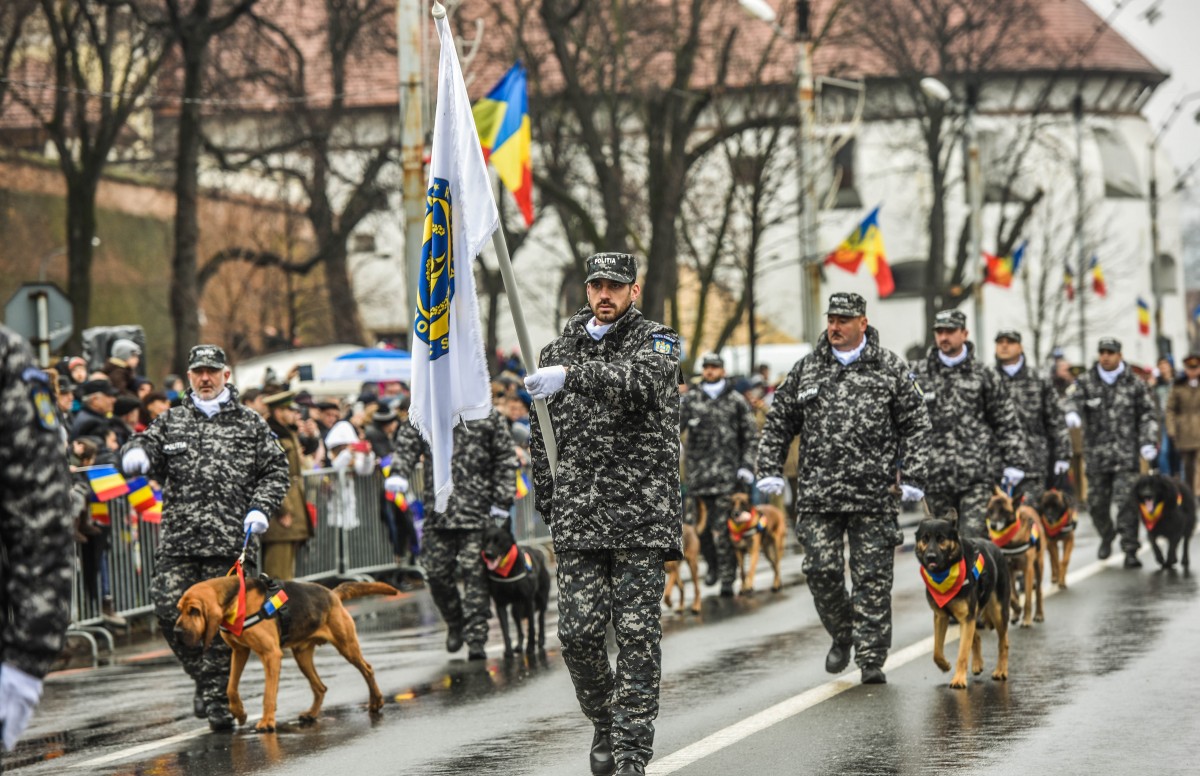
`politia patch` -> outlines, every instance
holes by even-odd
[[[666,355],[670,355],[674,353],[676,342],[674,338],[664,335],[652,335],[652,348],[655,352]]]

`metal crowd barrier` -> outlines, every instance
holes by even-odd
[[[383,510],[383,478],[379,471],[365,477],[326,468],[306,471],[303,475],[305,498],[316,510],[315,535],[298,551],[296,578],[310,580],[334,578],[366,579],[398,568]],[[116,614],[128,619],[153,613],[151,587],[161,526],[141,520],[124,498],[108,501],[111,524],[108,528],[109,548],[106,553],[108,586]],[[114,641],[101,613],[103,593],[101,580],[88,580],[83,572],[83,553],[95,552],[95,548],[80,544],[76,549],[76,571],[72,594],[72,622],[67,634],[88,640],[95,663],[98,659],[99,639],[103,640],[111,653]],[[522,470],[531,491],[514,504],[513,531],[519,542],[548,540],[550,531],[535,510],[530,472]],[[409,499],[420,499],[420,470],[411,479],[415,489]],[[91,537],[90,542],[102,542],[104,537]],[[352,512],[349,503],[351,494],[354,502]]]

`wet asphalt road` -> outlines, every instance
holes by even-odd
[[[665,614],[663,697],[652,774],[751,774],[1136,773],[1196,773],[1191,761],[1200,727],[1200,686],[1191,673],[1200,644],[1200,599],[1195,578],[1148,568],[1128,572],[1112,564],[1083,579],[1095,561],[1095,543],[1085,531],[1077,545],[1071,588],[1046,599],[1047,622],[1026,630],[1014,629],[1009,683],[991,681],[996,635],[984,634],[985,673],[964,691],[953,691],[921,643],[931,635],[931,618],[911,552],[897,555],[894,649],[886,687],[860,686],[856,670],[835,678],[822,671],[827,642],[799,573],[800,557],[787,558],[784,593],[771,595],[761,564],[756,597],[722,601],[709,592],[702,617]],[[357,672],[328,647],[318,650],[317,668],[329,688],[322,720],[305,728],[293,722],[310,701],[307,684],[289,658],[285,660],[279,703],[280,730],[273,735],[209,733],[190,713],[191,685],[170,658],[159,656],[129,664],[57,675],[48,681],[42,708],[20,750],[6,759],[6,772],[25,774],[326,774],[366,776],[377,774],[586,774],[590,728],[579,712],[557,649],[553,606],[548,618],[548,655],[532,664],[501,659],[496,627],[487,663],[470,663],[441,649],[444,632],[424,591],[398,601],[354,602],[360,639],[389,703],[375,720],[365,711],[366,689]],[[241,684],[253,725],[261,702],[262,671],[253,657]]]

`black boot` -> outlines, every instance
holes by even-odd
[[[719,595],[723,598],[730,598],[734,596],[733,583],[722,583]]]
[[[612,754],[610,732],[608,726],[601,726],[597,725],[595,730],[589,756],[591,772],[596,776],[606,776],[613,773],[615,766]]]
[[[852,645],[849,643],[841,643],[835,641],[827,654],[825,666],[826,672],[835,674],[842,672],[848,665],[851,655],[851,649]]]
[[[615,772],[615,776],[645,776],[645,766],[638,762],[631,760],[625,760],[618,768]]]
[[[210,729],[215,732],[232,730],[234,726],[234,719],[226,703],[214,701],[207,704],[206,711],[206,715]]]
[[[1136,552],[1127,552],[1123,564],[1124,568],[1131,569],[1141,568],[1143,564],[1137,556]]]
[[[457,628],[451,628],[448,632],[446,639],[446,648],[449,653],[455,653],[461,649],[464,643],[460,632]]]
[[[861,677],[862,684],[887,684],[886,676],[879,665],[869,665],[862,666]]]
[[[199,719],[204,719],[206,716],[206,704],[202,694],[198,687],[193,698],[193,712],[195,717]]]
[[[486,660],[487,656],[484,647],[480,645],[470,645],[468,649],[468,659],[471,661]]]
[[[1098,559],[1104,560],[1110,557],[1112,550],[1112,545],[1115,537],[1109,536],[1102,539],[1098,552]]]

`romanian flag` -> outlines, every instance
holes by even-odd
[[[108,504],[99,502],[90,502],[89,508],[91,519],[94,523],[102,525],[111,525],[111,521]]]
[[[1147,302],[1139,296],[1136,301],[1137,306],[1138,324],[1140,335],[1149,335],[1151,330],[1151,321],[1150,308]]]
[[[122,475],[111,465],[103,465],[88,469],[87,474],[90,485],[98,501],[105,502],[117,497],[129,493],[130,489]]]
[[[129,481],[128,486],[130,490],[128,498],[130,504],[138,513],[144,513],[159,502],[149,482],[145,477],[140,476]]]
[[[837,266],[852,274],[856,273],[861,263],[865,260],[869,271],[874,276],[880,298],[887,297],[894,291],[894,281],[887,261],[881,233],[878,223],[878,205],[867,216],[853,232],[832,252],[825,258],[825,264]]]
[[[999,257],[990,254],[984,253],[984,259],[986,264],[985,283],[991,283],[1006,288],[1011,287],[1012,281],[1018,270],[1026,247],[1026,242],[1022,242],[1020,246],[1009,256]]]
[[[516,498],[520,499],[528,495],[530,491],[529,482],[527,476],[524,472],[518,471],[516,475]]]
[[[532,197],[531,134],[528,106],[526,70],[518,60],[488,94],[473,106],[472,112],[482,147],[485,161],[491,163],[504,185],[513,195],[522,213],[526,226],[530,226],[534,219]]]
[[[1092,285],[1094,293],[1099,297],[1106,297],[1107,288],[1102,270],[1098,262],[1098,257],[1093,255],[1089,264],[1089,270],[1092,276]]]
[[[1063,288],[1066,294],[1068,301],[1073,301],[1075,296],[1075,278],[1069,267],[1064,267]]]
[[[154,488],[152,490],[154,498],[154,502],[141,512],[141,520],[144,522],[160,524],[162,520],[162,495],[160,489]]]

